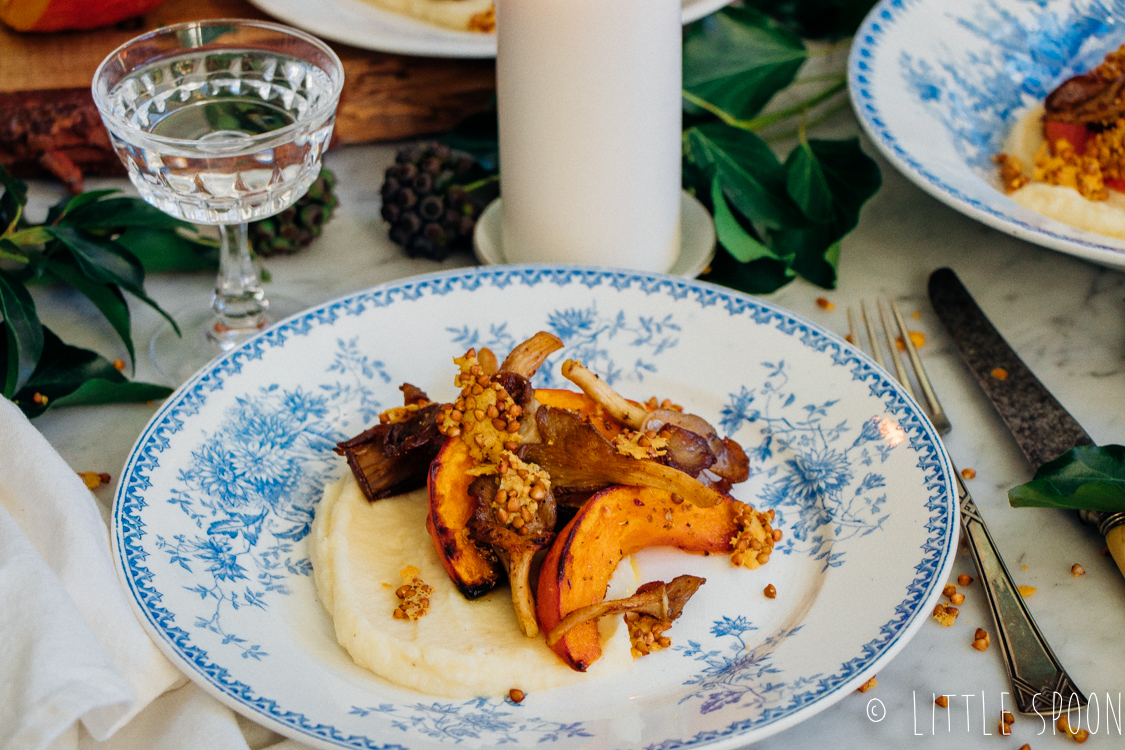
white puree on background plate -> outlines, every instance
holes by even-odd
[[[512,607],[510,591],[506,585],[477,600],[467,601],[450,581],[437,556],[424,524],[428,505],[425,489],[369,504],[351,474],[325,489],[309,537],[313,576],[323,606],[333,619],[338,642],[349,652],[355,662],[394,683],[435,696],[457,698],[504,695],[513,687],[529,693],[596,678],[631,669],[632,660],[627,632],[619,617],[601,619],[604,654],[585,674],[570,669],[546,646],[543,635],[530,639],[521,634]],[[419,577],[435,589],[428,614],[415,621],[392,619],[399,602],[394,592],[403,583],[400,571],[409,564],[419,569]],[[632,565],[621,564],[606,598],[628,596],[639,583]]]
[[[1107,201],[1089,201],[1072,188],[1038,182],[1033,182],[1008,195],[1017,203],[1040,214],[1077,228],[1116,238],[1125,239],[1125,194],[1111,189]],[[1034,168],[1036,154],[1044,140],[1042,121],[1043,105],[1037,105],[1025,113],[1014,125],[1005,144],[1004,153],[1018,157],[1022,163],[1025,174],[1029,175]]]

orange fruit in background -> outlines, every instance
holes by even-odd
[[[46,32],[64,30],[83,30],[111,24],[146,13],[161,4],[164,0],[0,0],[0,20],[17,31],[33,31]]]

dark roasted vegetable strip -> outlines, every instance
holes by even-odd
[[[440,405],[432,403],[418,409],[408,420],[391,424],[380,424],[347,441],[338,444],[334,452],[345,457],[362,491],[370,502],[424,486],[430,463],[436,456],[446,438],[439,433],[437,428],[441,414]]]

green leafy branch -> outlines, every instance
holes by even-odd
[[[1091,446],[1071,449],[1038,469],[1032,481],[1009,490],[1008,495],[1011,507],[1045,507],[1075,510],[1090,510],[1108,513],[1125,512],[1125,446],[1117,445]]]
[[[846,80],[842,73],[796,78],[810,53],[802,39],[779,21],[753,8],[727,8],[686,28],[683,49],[685,118],[683,175],[685,187],[711,208],[722,252],[717,254],[707,279],[753,293],[770,293],[799,275],[824,288],[835,287],[840,240],[857,225],[860,208],[882,185],[878,167],[861,149],[857,140],[810,140],[807,130],[846,106]],[[778,160],[762,132],[796,118],[797,127],[779,136],[798,138],[784,162]],[[763,109],[781,91],[794,86],[814,86],[818,89],[798,103],[764,113]],[[824,106],[818,118],[810,121],[809,114]]]
[[[64,200],[50,209],[44,223],[34,225],[26,220],[27,186],[0,167],[0,319],[0,382],[3,396],[15,402],[31,418],[54,406],[158,399],[171,393],[167,387],[128,380],[118,367],[94,352],[65,344],[41,322],[28,286],[38,283],[66,284],[88,299],[100,312],[123,342],[131,364],[136,365],[131,320],[126,293],[156,310],[179,332],[175,322],[143,289],[147,270],[192,270],[215,267],[214,245],[196,235],[190,224],[172,218],[139,199],[120,196],[113,190],[92,191]]]

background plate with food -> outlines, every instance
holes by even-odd
[[[471,17],[488,11],[489,3],[483,0],[327,0],[311,4],[306,0],[250,0],[256,7],[278,19],[325,38],[362,48],[402,54],[442,57],[489,58],[496,56],[496,34],[450,28],[407,15],[407,8],[417,6],[419,15],[432,12],[435,21],[443,21],[447,24],[458,23],[458,17],[448,11],[470,11],[466,24],[479,25],[484,17],[473,21]],[[703,17],[727,5],[732,0],[683,0],[683,24]],[[399,13],[388,7],[401,8]]]
[[[762,301],[700,282],[581,267],[508,266],[415,277],[344,297],[281,322],[206,367],[168,399],[139,438],[127,461],[113,510],[113,549],[119,572],[139,617],[164,652],[196,682],[241,713],[314,746],[432,748],[458,742],[546,744],[560,748],[657,745],[735,747],[780,731],[842,699],[893,657],[928,618],[955,558],[958,523],[951,467],[931,425],[916,404],[873,362],[829,332]],[[349,470],[332,448],[377,422],[377,414],[403,402],[398,385],[408,380],[439,402],[455,399],[452,359],[471,347],[487,347],[500,356],[540,329],[558,337],[564,346],[545,361],[531,383],[537,388],[566,387],[559,364],[579,359],[622,395],[641,402],[656,394],[684,405],[746,448],[750,478],[732,489],[735,498],[776,514],[772,525],[783,532],[768,563],[754,570],[733,567],[728,555],[701,556],[663,548],[643,550],[617,570],[641,582],[689,574],[707,579],[667,634],[673,644],[601,676],[527,694],[520,703],[502,694],[450,699],[398,687],[352,663],[318,597],[310,548],[314,516],[325,489]],[[481,643],[484,660],[503,657],[505,643]],[[362,582],[358,585],[397,587],[401,581]]]
[[[1054,88],[1072,76],[1091,70],[1125,41],[1125,4],[1118,0],[977,0],[953,5],[935,0],[884,0],[873,9],[857,33],[848,66],[852,102],[863,125],[883,154],[904,174],[927,192],[963,213],[1014,236],[1108,266],[1125,267],[1125,241],[1075,227],[1037,213],[1005,195],[995,158],[1009,147],[1009,136],[1028,112],[1041,105]]]

